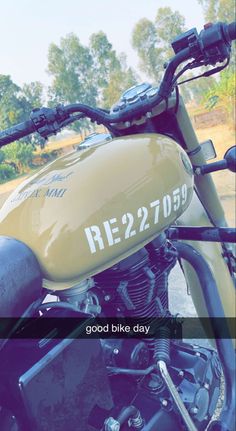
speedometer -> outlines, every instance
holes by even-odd
[[[121,101],[125,102],[129,102],[128,103],[134,100],[139,96],[142,94],[146,93],[151,87],[151,84],[147,83],[143,83],[139,84],[130,88],[123,93],[121,97]]]

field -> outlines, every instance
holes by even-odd
[[[235,174],[228,171],[221,171],[213,174],[213,178],[215,182],[218,192],[221,198],[222,204],[225,210],[227,219],[230,225],[235,225]],[[211,128],[199,129],[196,132],[200,142],[211,138],[214,143],[217,154],[217,159],[221,159],[228,148],[235,144],[234,136],[234,132],[224,125],[219,125]],[[15,179],[4,184],[0,184],[0,207],[13,189],[14,190],[26,177],[22,175],[22,177]],[[49,149],[56,149],[62,147],[66,151],[70,149],[74,145],[80,143],[80,137],[73,137],[69,138],[49,144]]]

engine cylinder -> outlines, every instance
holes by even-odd
[[[107,317],[120,317],[139,318],[143,325],[148,325],[154,317],[160,319],[160,328],[157,329],[155,338],[145,340],[154,358],[161,359],[169,363],[169,333],[166,340],[162,333],[164,330],[166,335],[167,328],[162,328],[162,322],[161,318],[167,318],[170,314],[168,308],[168,275],[171,269],[176,264],[176,256],[174,252],[170,253],[171,244],[166,239],[164,235],[162,235],[146,247],[95,277],[95,281],[103,293],[105,299],[103,309]],[[162,331],[159,338],[158,330]],[[167,322],[163,320],[163,326]]]

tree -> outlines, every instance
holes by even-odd
[[[185,25],[185,18],[177,11],[173,12],[170,7],[164,7],[158,9],[157,14],[155,20],[155,25],[158,39],[160,40],[160,45],[164,54],[164,58],[167,62],[174,54],[171,46],[171,42],[175,39],[174,38],[182,33],[186,30]]]
[[[108,40],[106,34],[101,31],[100,32],[92,34],[90,38],[90,51],[92,56],[96,82],[98,87],[104,88],[108,85],[109,79],[110,74],[119,68],[120,64],[116,54],[115,50],[113,50],[112,44]]]
[[[93,83],[93,60],[88,48],[83,46],[80,42],[79,38],[73,33],[72,33],[61,39],[60,47],[53,43],[49,46],[48,59],[48,71],[53,77],[53,83],[50,89],[50,94],[53,99],[59,103],[73,103],[77,102],[94,104],[97,95],[96,88]]]
[[[43,86],[39,81],[35,81],[28,84],[23,84],[23,86],[21,90],[21,92],[23,96],[26,100],[30,107],[30,109],[38,108],[42,106],[43,102]]]
[[[50,104],[54,105],[57,103],[61,103],[65,104],[78,102],[93,105],[96,103],[97,89],[93,77],[93,59],[89,49],[82,45],[78,37],[73,33],[72,33],[61,39],[59,47],[53,43],[49,46],[48,57],[48,71],[53,77],[53,83],[49,90]],[[88,123],[84,120],[81,120],[72,124],[71,128],[78,131],[83,127],[88,127]]]
[[[235,86],[236,88],[235,74],[233,69],[226,69],[221,73],[220,78],[205,95],[205,102],[208,107],[212,108],[218,104],[222,105],[228,113],[229,119],[229,123],[235,127]]]
[[[118,55],[107,38],[106,34],[101,31],[93,34],[90,38],[90,48],[94,63],[94,73],[96,82],[98,89],[98,103],[106,108],[110,108],[120,97],[123,91],[132,86],[137,82],[135,73],[131,67],[127,67],[126,58],[125,54]]]
[[[123,92],[137,83],[136,76],[132,68],[128,68],[126,64],[126,58],[123,53],[119,58],[119,67],[110,72],[109,80],[106,86],[104,87],[102,95],[103,97],[103,106],[106,108],[110,108],[115,102],[119,100]]]
[[[19,122],[23,121],[25,114],[25,107],[24,102],[20,95],[20,87],[14,83],[9,75],[0,75],[0,129],[5,129]]]
[[[199,4],[200,3],[203,8],[204,13],[204,17],[206,21],[214,22],[219,21],[228,22],[228,23],[234,20],[235,18],[235,1],[233,0],[198,0]]]
[[[29,119],[29,115],[33,108],[38,107],[42,105],[42,97],[43,87],[41,83],[37,82],[33,82],[29,84],[24,84],[22,88],[14,83],[9,75],[0,75],[0,129],[5,129],[10,127],[16,124],[24,121]],[[23,139],[25,142],[37,144],[42,142],[42,138],[38,135],[32,135]]]
[[[4,161],[8,162],[9,163],[13,163],[16,168],[19,172],[20,173],[24,172],[28,167],[29,163],[32,161],[33,153],[33,147],[32,145],[21,142],[14,142],[2,148],[2,150],[4,154]]]
[[[4,161],[5,157],[3,150],[0,149],[0,164]]]
[[[202,77],[196,80],[191,81],[179,86],[180,92],[186,104],[192,100],[194,100],[195,103],[199,104],[204,103],[206,93],[210,91],[211,88],[215,85],[216,81],[214,77],[212,76],[208,76],[210,77]],[[183,79],[190,79],[194,77],[194,74],[190,72],[190,73],[185,74]],[[202,71],[201,68],[199,74]]]
[[[132,44],[133,48],[137,51],[140,61],[140,69],[148,75],[152,79],[156,81],[159,79],[161,70],[163,70],[163,66],[164,58],[163,60],[162,50],[159,46],[159,42],[157,36],[155,25],[149,19],[143,18],[136,24],[132,34]]]
[[[160,80],[163,74],[163,66],[166,61],[168,61],[173,54],[171,47],[171,42],[176,36],[185,31],[184,24],[185,21],[183,16],[176,11],[174,12],[168,7],[158,9],[155,21],[153,22],[145,18],[141,19],[135,26],[132,35],[132,43],[133,47],[137,52],[140,59],[140,69],[148,75],[155,82]]]
[[[216,81],[214,86],[205,94],[205,99],[208,107],[212,107],[220,102],[224,106],[227,111],[229,115],[230,123],[234,124],[235,120],[234,116],[235,110],[235,67],[236,63],[235,52],[235,42],[232,45],[231,59],[229,67],[225,70],[220,73],[220,79]],[[235,19],[235,0],[198,0],[203,8],[205,20],[213,22],[220,21],[229,23]]]

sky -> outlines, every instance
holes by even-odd
[[[126,52],[128,65],[138,68],[138,58],[131,45],[131,35],[135,24],[143,17],[154,20],[159,7],[169,6],[174,10],[178,10],[186,19],[186,28],[196,27],[199,31],[204,23],[202,9],[197,0],[72,0],[0,0],[0,74],[10,75],[15,83],[19,85],[37,80],[46,85],[50,84],[51,78],[47,72],[47,56],[50,43],[60,44],[60,38],[73,31],[83,44],[87,45],[91,34],[101,30],[105,32],[117,53]]]

